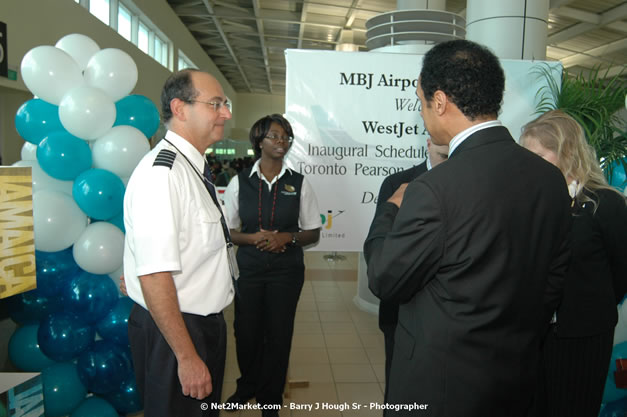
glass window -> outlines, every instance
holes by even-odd
[[[95,16],[104,23],[108,25],[109,23],[109,0],[90,0],[89,5],[89,12]]]
[[[168,60],[168,44],[162,39],[159,36],[155,35],[154,59],[160,63],[167,68]]]
[[[155,41],[154,58],[156,61],[161,62],[162,60],[162,49],[163,43],[161,39],[157,36],[155,36]]]
[[[122,36],[129,41],[131,41],[131,21],[132,17],[130,11],[120,4],[118,11],[118,33]]]
[[[146,53],[149,51],[148,44],[149,31],[147,27],[147,26],[140,22],[139,24],[138,37],[138,45],[137,45],[139,49]]]
[[[197,68],[184,54],[180,49],[178,52],[178,64],[177,69],[180,70],[188,68]]]

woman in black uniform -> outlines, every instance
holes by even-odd
[[[572,231],[572,252],[569,270],[566,275],[563,297],[543,344],[541,376],[536,416],[541,417],[596,417],[599,411],[613,345],[614,328],[617,322],[617,304],[622,300],[627,288],[627,207],[624,196],[607,184],[594,151],[586,141],[583,130],[573,118],[557,109],[546,113],[524,127],[521,142],[523,146],[555,165],[562,171],[572,199],[573,226]]]
[[[259,120],[251,127],[250,138],[257,160],[253,166],[244,170],[230,182],[225,193],[225,210],[233,242],[239,246],[237,260],[240,271],[238,286],[239,295],[236,299],[234,323],[237,355],[241,376],[237,381],[237,390],[226,402],[242,404],[254,397],[262,405],[281,405],[288,365],[296,308],[304,280],[303,247],[318,241],[321,227],[320,213],[312,188],[303,176],[287,167],[283,160],[293,141],[293,131],[288,121],[280,115],[274,113]],[[278,416],[278,410],[262,410],[262,416]]]

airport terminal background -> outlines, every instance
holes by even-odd
[[[281,94],[267,94],[237,91],[229,82],[167,2],[163,0],[92,0],[92,9],[88,0],[1,0],[0,5],[0,22],[6,23],[8,44],[5,58],[8,62],[9,73],[18,73],[16,79],[0,77],[0,153],[4,165],[10,165],[19,160],[23,141],[17,133],[13,122],[17,109],[32,96],[19,77],[19,67],[22,56],[34,46],[53,44],[65,34],[84,33],[93,39],[103,48],[118,48],[128,53],[139,67],[139,80],[133,93],[144,95],[157,104],[163,81],[171,71],[187,67],[197,67],[212,73],[224,87],[225,93],[233,103],[233,117],[225,131],[225,141],[213,147],[209,159],[234,166],[234,161],[244,161],[252,155],[247,139],[249,125],[265,114],[285,112],[285,95]],[[352,252],[307,252],[305,256],[306,266],[305,284],[298,306],[290,365],[290,380],[295,382],[284,402],[301,404],[326,403],[329,409],[317,412],[318,416],[381,416],[381,410],[342,410],[342,404],[382,402],[384,387],[384,353],[383,336],[378,328],[376,314],[358,307],[354,300],[359,291],[358,281],[360,254]],[[238,376],[232,324],[233,306],[224,311],[229,328],[227,363],[223,395],[228,396],[235,388],[235,381]],[[14,322],[7,318],[8,314],[0,302],[0,365],[4,371],[15,371],[8,358],[8,341],[15,328]],[[625,33],[627,2],[609,2],[607,7],[620,15],[618,19],[610,19]],[[308,410],[284,409],[279,413],[283,416],[312,415]],[[627,46],[624,39],[606,51],[623,53]],[[113,15],[119,20],[117,29],[106,23]],[[572,1],[552,1],[560,7],[567,7]],[[162,127],[151,140],[153,146],[163,132]],[[233,415],[258,415],[260,412],[241,412]],[[114,12],[95,6],[118,7]],[[301,381],[308,381],[308,387],[298,386]],[[587,18],[591,19],[594,13],[588,12]],[[600,18],[609,19],[607,13]]]

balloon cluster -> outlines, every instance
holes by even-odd
[[[616,359],[627,359],[627,303],[624,299],[618,308],[619,318],[614,333],[614,343],[603,395],[603,404],[600,417],[615,417],[627,415],[627,389],[617,387],[614,374],[617,370]]]
[[[59,40],[55,46],[38,46],[26,53],[21,64],[22,79],[35,97],[20,106],[15,118],[16,129],[25,142],[22,148],[22,159],[13,165],[32,167],[33,189],[33,209],[38,289],[8,298],[10,317],[20,325],[9,341],[9,356],[13,364],[21,370],[43,372],[45,416],[52,417],[67,415],[101,417],[139,411],[142,407],[132,372],[127,327],[132,301],[118,293],[117,280],[121,276],[124,234],[123,217],[123,199],[126,181],[139,161],[150,149],[148,138],[155,134],[159,126],[159,113],[151,101],[142,95],[127,95],[134,89],[138,76],[137,66],[129,55],[118,49],[102,49],[89,37],[79,34],[70,34]]]

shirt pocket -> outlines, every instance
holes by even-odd
[[[200,234],[205,251],[209,253],[216,251],[222,248],[226,245],[222,225],[220,220],[221,218],[220,214],[215,206],[210,209],[204,206],[196,210],[198,222],[198,230],[191,232]]]

